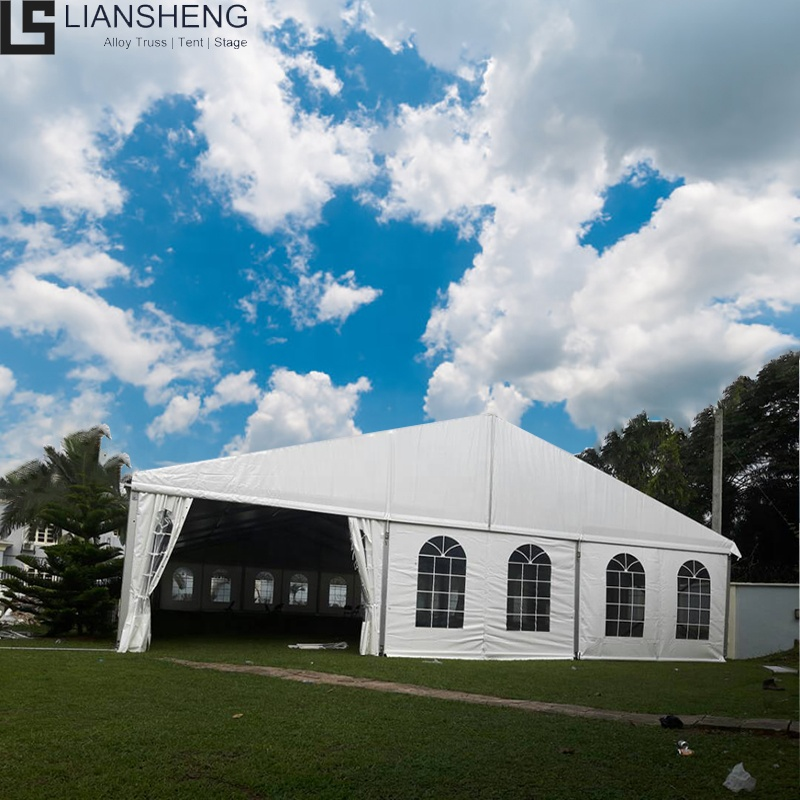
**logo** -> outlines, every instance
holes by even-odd
[[[43,34],[44,41],[40,43],[12,43],[11,16],[12,0],[0,0],[0,55],[37,55],[55,55],[55,22],[36,21],[33,14],[40,12],[47,17],[55,18],[55,0],[22,0],[22,34]]]

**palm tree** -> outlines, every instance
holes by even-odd
[[[4,504],[0,518],[0,537],[6,537],[17,527],[27,527],[30,535],[38,528],[52,526],[58,533],[67,532],[80,538],[96,542],[102,534],[112,532],[123,534],[127,515],[128,497],[121,487],[121,471],[123,466],[131,467],[127,454],[117,454],[100,461],[100,444],[103,437],[111,438],[108,426],[102,425],[67,435],[62,442],[62,450],[46,445],[43,460],[31,460],[0,478],[0,503]]]

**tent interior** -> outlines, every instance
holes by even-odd
[[[352,555],[347,517],[295,509],[198,499],[194,502],[153,599],[153,629],[155,633],[206,632],[254,632],[309,633],[357,637],[361,626],[360,587]]]

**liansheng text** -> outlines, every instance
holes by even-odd
[[[193,4],[113,4],[82,5],[67,4],[65,11],[65,25],[69,28],[161,28],[170,27],[176,29],[221,27],[242,28],[247,25],[247,8],[240,4],[225,5]]]

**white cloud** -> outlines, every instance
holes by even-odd
[[[462,105],[456,87],[451,87],[443,100],[429,107],[415,108],[402,105],[396,123],[397,129],[403,133],[399,138],[390,133],[376,139],[376,145],[387,147],[386,168],[391,181],[390,192],[378,204],[385,218],[401,218],[407,215],[427,225],[435,225],[444,220],[453,221],[462,226],[464,233],[470,233],[479,208],[490,201],[485,192],[490,182],[491,166],[490,138],[479,113],[473,114]]]
[[[571,125],[588,121],[604,137],[610,162],[615,165],[633,153],[652,152],[663,170],[695,179],[728,177],[732,172],[760,182],[791,166],[796,183],[798,162],[795,133],[800,123],[800,62],[795,56],[794,32],[800,22],[800,8],[791,0],[771,0],[767,15],[748,0],[713,0],[704,4],[681,0],[653,8],[632,0],[622,0],[611,10],[591,0],[542,4],[499,0],[489,5],[481,0],[447,2],[369,0],[370,11],[360,21],[375,37],[397,46],[413,37],[413,45],[426,61],[454,73],[462,66],[492,57],[507,96],[500,99],[508,111],[502,150],[511,158],[552,159],[556,151],[543,122],[559,119]]]
[[[656,11],[625,1],[611,13],[588,1],[556,4],[476,3],[396,3],[373,0],[362,22],[375,36],[397,47],[410,37],[422,57],[451,72],[485,59],[480,95],[467,106],[454,91],[426,108],[401,108],[393,128],[374,140],[385,153],[391,188],[380,206],[386,217],[405,217],[431,225],[455,221],[465,232],[477,225],[480,250],[470,270],[449,286],[441,304],[432,313],[423,340],[434,365],[424,408],[431,417],[448,417],[492,408],[517,421],[529,403],[564,401],[576,422],[603,430],[643,408],[686,421],[739,373],[751,373],[769,357],[797,342],[757,316],[786,312],[800,305],[798,257],[800,154],[793,142],[800,120],[800,69],[790,31],[800,22],[797,5],[777,2],[769,24],[751,3],[671,4]],[[601,257],[578,244],[583,225],[600,211],[604,191],[644,159],[663,174],[685,177],[686,185],[674,193],[645,229],[626,238]]]
[[[180,94],[195,102],[198,114],[193,127],[175,135],[203,139],[207,145],[196,173],[263,232],[285,227],[296,234],[303,225],[312,224],[338,187],[359,184],[375,173],[367,127],[349,121],[339,122],[300,109],[286,71],[295,68],[315,89],[335,95],[342,86],[337,74],[317,62],[311,51],[288,56],[271,41],[276,29],[286,19],[286,7],[279,10],[264,2],[249,5],[248,48],[236,52],[152,51],[140,47],[108,53],[100,29],[58,30],[59,59],[1,59],[0,96],[3,100],[0,203],[2,233],[17,250],[0,282],[0,324],[18,336],[39,336],[51,345],[50,354],[77,362],[72,375],[81,379],[99,369],[122,381],[145,389],[148,402],[164,402],[174,393],[174,381],[206,379],[217,374],[216,333],[169,318],[151,304],[140,311],[118,307],[97,293],[119,279],[131,279],[130,268],[119,261],[98,230],[103,217],[122,208],[126,192],[105,163],[158,100]],[[323,286],[322,319],[340,322],[378,293],[347,278],[340,284]],[[91,227],[73,231],[68,245],[51,224],[14,222],[23,210],[35,214],[42,208],[56,209],[71,228],[87,213]],[[208,403],[225,402],[217,394]]]
[[[301,275],[296,286],[284,286],[282,291],[283,303],[291,313],[296,325],[300,328],[326,322],[342,323],[359,308],[372,302],[380,296],[381,292],[371,287],[360,287],[356,284],[354,271],[348,271],[338,278],[327,272],[317,272],[310,275]]]
[[[430,380],[425,401],[425,413],[436,419],[446,419],[485,413],[492,413],[514,424],[519,424],[522,416],[532,402],[513,386],[501,383],[495,383],[489,386],[478,384],[467,370],[459,369],[454,363],[445,361],[436,368]]]
[[[178,94],[195,100],[199,115],[190,136],[204,136],[208,146],[199,166],[199,174],[264,231],[316,221],[321,208],[339,186],[357,185],[374,173],[368,131],[360,124],[332,120],[301,110],[292,93],[286,70],[294,67],[317,89],[335,95],[342,83],[332,70],[319,64],[309,50],[290,57],[271,43],[277,25],[286,19],[285,12],[262,2],[248,4],[247,47],[234,53],[214,48],[208,53],[179,48],[156,52],[139,47],[111,52],[103,46],[103,29],[58,29],[58,59],[3,59],[0,63],[0,94],[5,112],[0,119],[0,137],[5,145],[0,153],[0,216],[12,217],[21,209],[56,208],[71,216],[85,211],[97,219],[121,209],[126,194],[117,177],[109,171],[104,161],[125,139],[143,115],[158,100]]]
[[[20,261],[28,273],[38,276],[55,276],[66,282],[95,290],[104,288],[117,279],[127,279],[131,273],[128,267],[113,258],[106,252],[110,247],[104,236],[94,229],[84,231],[82,240],[72,245],[65,244],[58,236],[54,226],[43,222],[26,224],[14,221],[0,228],[0,236],[11,244],[22,244],[23,248]]]
[[[257,402],[262,392],[254,381],[255,373],[254,369],[224,376],[216,385],[213,394],[203,400],[203,413],[210,413],[228,405],[237,404],[245,404]]]
[[[163,413],[155,419],[147,428],[147,435],[152,440],[161,441],[166,435],[185,432],[197,419],[200,413],[201,399],[197,394],[190,394],[186,396],[176,396],[171,399]]]
[[[758,312],[783,313],[797,307],[797,189],[800,182],[800,62],[795,55],[800,5],[774,0],[767,11],[747,0],[677,1],[654,8],[637,0],[624,0],[609,10],[590,0],[546,4],[480,0],[334,3],[288,0],[250,3],[249,47],[239,53],[106,52],[100,30],[59,32],[59,59],[0,58],[0,175],[0,219],[17,220],[20,210],[56,209],[68,221],[102,218],[121,209],[126,193],[107,160],[155,101],[176,94],[193,99],[199,116],[186,137],[204,138],[208,146],[196,173],[261,231],[287,230],[296,235],[319,220],[323,205],[342,187],[361,187],[377,174],[374,153],[384,156],[389,192],[377,202],[384,219],[406,218],[430,227],[451,221],[481,245],[471,269],[451,285],[431,316],[423,340],[433,364],[425,409],[433,417],[491,409],[517,420],[531,402],[565,400],[576,421],[601,427],[659,401],[667,413],[689,415],[737,373],[750,371],[793,340],[762,321]],[[3,232],[25,251],[0,280],[0,325],[18,336],[43,337],[52,355],[74,361],[73,379],[100,382],[104,373],[145,390],[149,402],[172,401],[152,430],[171,433],[188,424],[203,382],[218,377],[217,332],[174,320],[153,306],[137,310],[118,307],[98,293],[131,273],[91,227],[66,244],[49,225],[9,223]],[[401,107],[386,131],[360,116],[338,121],[303,110],[286,73],[295,68],[321,93],[341,94],[341,78],[310,55],[287,56],[275,43],[275,28],[294,15],[311,43],[322,25],[341,37],[349,25],[360,25],[396,51],[410,45],[428,62],[455,75],[481,75],[481,93],[469,104],[452,88],[426,107]],[[646,228],[599,256],[577,244],[583,225],[601,210],[603,191],[644,158],[662,173],[686,179]],[[357,284],[353,273],[310,272],[304,264],[292,282],[260,286],[241,306],[254,319],[259,303],[277,296],[301,327],[327,321],[340,324],[380,292]],[[360,389],[353,389],[279,369],[238,447],[281,440],[277,420],[291,420],[285,435],[301,440],[324,425],[306,419],[314,388],[345,403],[333,418],[350,426]],[[220,409],[240,393],[253,403],[258,396],[254,378],[225,377],[195,413]],[[180,406],[174,383],[191,382]],[[291,390],[292,377],[312,394]]]
[[[0,365],[0,404],[13,392],[16,387],[16,380],[12,371],[3,365]]]
[[[250,370],[225,376],[216,383],[211,394],[203,398],[199,392],[191,392],[185,395],[175,395],[169,401],[164,412],[155,418],[147,428],[147,435],[152,440],[160,442],[169,434],[185,434],[197,421],[205,419],[211,414],[228,405],[256,403],[261,395],[261,391],[254,381],[255,371]]]
[[[380,296],[381,292],[371,287],[358,287],[355,282],[355,276],[353,271],[348,271],[336,281],[329,273],[325,273],[323,281],[323,290],[317,307],[317,319],[321,322],[343,322],[360,307],[371,303]]]
[[[644,409],[684,424],[738,374],[753,374],[766,359],[796,344],[797,340],[760,321],[761,312],[779,313],[800,304],[800,254],[797,243],[800,200],[785,187],[772,187],[766,195],[749,196],[731,187],[701,183],[677,189],[644,230],[623,240],[599,257],[587,248],[560,252],[553,248],[531,248],[528,236],[493,235],[505,221],[501,213],[481,238],[484,247],[472,270],[449,289],[446,302],[431,318],[424,338],[432,355],[441,354],[446,360],[435,369],[428,388],[425,411],[433,417],[446,417],[488,409],[497,383],[509,384],[521,401],[557,402],[564,399],[575,423],[602,432]],[[504,270],[496,269],[497,262],[510,265]]]
[[[212,331],[196,326],[182,325],[150,304],[140,316],[114,306],[95,294],[84,292],[75,287],[63,287],[37,277],[20,266],[0,277],[0,328],[6,328],[16,336],[45,336],[53,342],[51,354],[79,362],[98,363],[112,376],[126,383],[144,388],[149,401],[158,402],[171,382],[181,379],[212,376],[217,370],[217,359],[214,349],[218,337]]]
[[[381,295],[381,291],[372,287],[357,285],[354,271],[350,270],[338,277],[328,272],[308,273],[306,257],[295,259],[290,275],[277,280],[262,277],[251,271],[247,277],[256,286],[247,296],[239,300],[238,304],[248,322],[256,322],[259,304],[266,302],[287,309],[290,313],[295,326],[300,329],[328,322],[341,325],[360,308],[373,302]]]
[[[310,52],[306,51],[285,59],[286,68],[293,68],[303,75],[315,89],[322,90],[331,95],[339,94],[343,86],[342,82],[333,70],[321,66]]]
[[[306,226],[318,221],[321,208],[333,195],[337,187],[359,184],[374,174],[368,129],[350,122],[335,123],[323,117],[300,110],[287,90],[288,86],[281,53],[265,41],[256,41],[242,58],[220,60],[213,75],[205,75],[199,91],[197,130],[208,140],[208,149],[200,159],[199,174],[213,187],[228,197],[234,210],[245,215],[262,231]],[[334,75],[317,67],[319,82],[332,89]],[[308,56],[301,61],[306,74],[313,72],[314,62]]]
[[[363,376],[353,383],[342,386],[334,385],[329,375],[316,371],[300,374],[284,368],[274,370],[269,383],[269,389],[260,400],[258,410],[248,418],[245,435],[235,438],[225,449],[226,454],[242,453],[319,440],[355,435],[361,432],[353,422],[360,395],[372,389],[369,380]]]
[[[71,396],[60,392],[56,394],[44,394],[18,388],[6,398],[6,406],[0,410],[0,476],[30,460],[40,458],[44,445],[58,445],[66,434],[79,430],[84,430],[101,423],[109,417],[114,399],[112,395],[91,389],[84,389]]]

